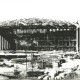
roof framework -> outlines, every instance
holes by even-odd
[[[72,23],[64,21],[60,21],[45,19],[34,18],[31,18],[27,19],[22,19],[18,20],[6,21],[0,23],[0,27],[3,28],[16,28],[19,29],[17,28],[28,29],[50,29],[63,28],[75,28],[76,26]]]

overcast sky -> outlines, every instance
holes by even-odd
[[[41,18],[57,20],[69,21],[73,22],[74,20],[74,22],[78,20],[80,20],[80,0],[0,0],[0,21],[11,20],[25,18],[34,18],[32,17],[37,18]]]

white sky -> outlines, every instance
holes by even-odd
[[[11,20],[23,18],[34,18],[32,17],[39,18],[44,18],[56,20],[62,20],[69,21],[74,22],[72,21],[77,22],[75,21],[80,20],[80,0],[0,0],[0,21]]]

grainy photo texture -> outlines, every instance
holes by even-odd
[[[80,8],[79,0],[34,0],[0,0],[0,80],[80,80],[80,17],[79,6]]]

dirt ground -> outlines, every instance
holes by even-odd
[[[27,79],[8,79],[11,80],[39,80],[36,78],[29,78]],[[80,80],[80,78],[75,78],[77,79],[61,79],[64,80]]]

